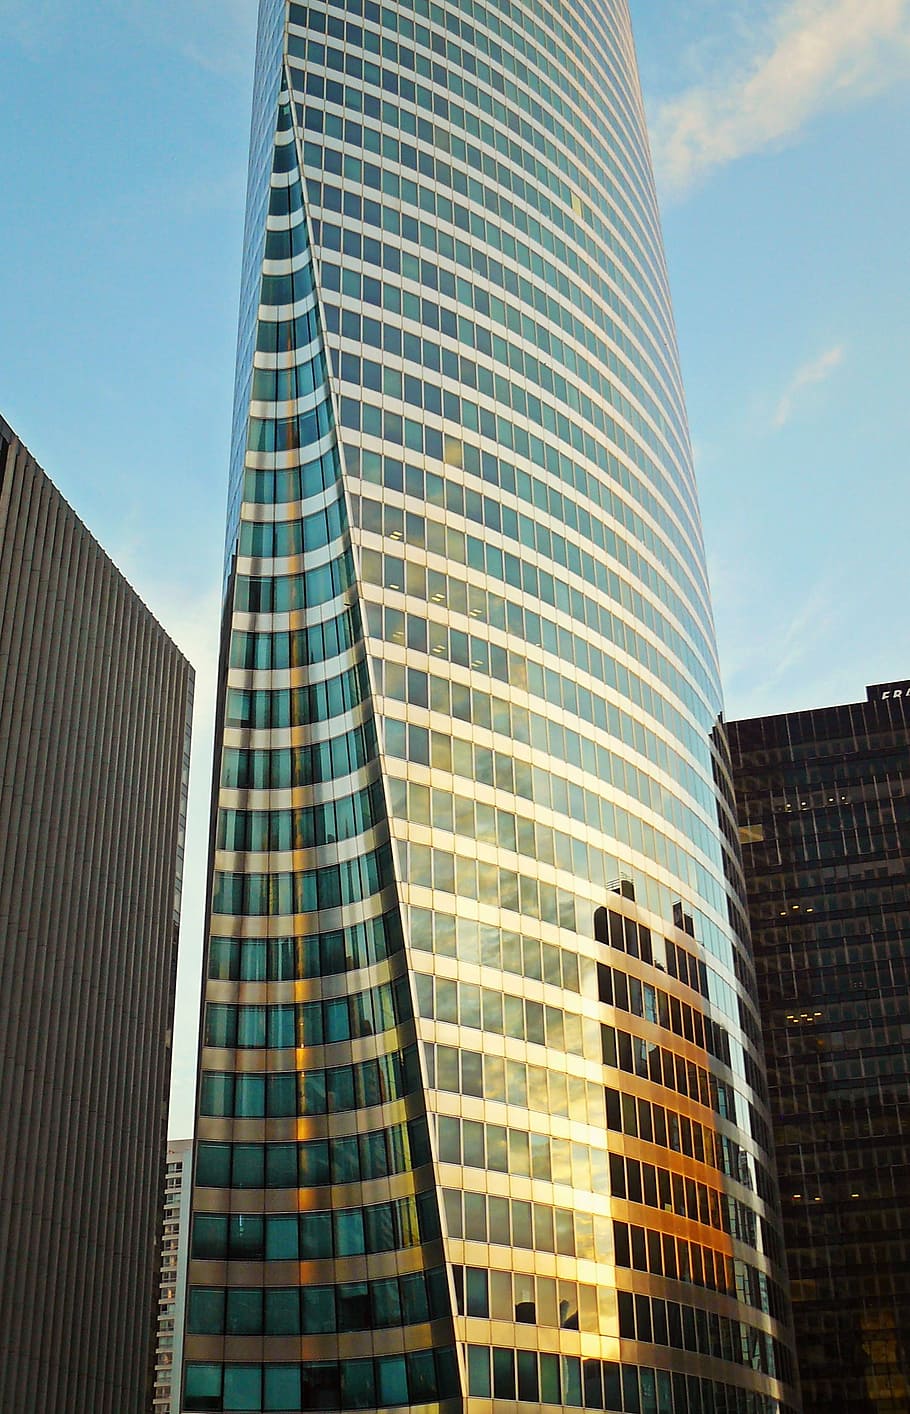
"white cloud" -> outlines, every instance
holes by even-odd
[[[770,24],[751,36],[751,58],[660,104],[651,124],[652,145],[660,184],[668,195],[683,195],[711,172],[742,157],[793,141],[815,117],[827,110],[873,96],[910,75],[910,0],[786,0]]]
[[[828,349],[820,355],[799,367],[792,377],[777,406],[772,425],[777,429],[781,429],[790,421],[801,393],[806,389],[826,382],[843,363],[846,355],[846,346],[841,343]]]

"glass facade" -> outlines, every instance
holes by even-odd
[[[910,991],[910,894],[906,880],[910,855],[910,684],[869,689],[868,702],[734,723],[730,728],[745,856],[800,1368],[806,1414],[906,1414],[910,1409],[910,1278],[906,1262],[910,1232]]]
[[[279,3],[262,0],[226,564],[225,625],[183,1403],[184,1410],[488,1409],[500,1402],[664,1414],[790,1414],[796,1407],[758,1024],[700,523],[628,9],[624,3]]]

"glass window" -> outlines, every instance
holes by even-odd
[[[291,1117],[297,1114],[297,1078],[294,1072],[270,1074],[267,1079],[267,1112],[270,1117]],[[296,1185],[296,1175],[291,1181],[291,1186]],[[296,1153],[293,1159],[296,1167]]]
[[[323,1334],[332,1333],[336,1330],[334,1289],[330,1287],[305,1287],[300,1291],[302,1329],[304,1334]]]
[[[277,1215],[269,1217],[266,1227],[266,1259],[271,1261],[298,1260],[298,1218],[293,1215]]]
[[[227,1411],[262,1411],[262,1371],[259,1365],[239,1366],[226,1365],[224,1369],[223,1407]]]
[[[493,1398],[498,1399],[515,1400],[516,1396],[515,1371],[515,1352],[507,1349],[493,1349]]]
[[[337,1289],[336,1296],[338,1331],[349,1332],[369,1330],[371,1325],[369,1289],[366,1282],[341,1284]]]
[[[488,1274],[485,1270],[473,1268],[466,1268],[466,1315],[487,1318],[490,1314],[488,1283]]]
[[[375,1328],[395,1326],[401,1323],[401,1306],[398,1281],[393,1278],[371,1282],[372,1323]]]
[[[413,1352],[407,1357],[411,1402],[417,1404],[430,1403],[436,1399],[436,1378],[433,1354],[431,1350]]]
[[[194,1258],[201,1260],[222,1260],[227,1256],[228,1218],[222,1215],[200,1213],[195,1216],[193,1224],[193,1239],[192,1250]]]
[[[205,1044],[209,1046],[222,1047],[232,1047],[236,1041],[237,1009],[226,1005],[210,1003],[206,1009],[206,1027]]]
[[[222,1365],[210,1364],[188,1363],[185,1372],[184,1399],[185,1406],[188,1411],[203,1411],[218,1410],[222,1408]]]
[[[296,1146],[292,1144],[271,1144],[266,1146],[266,1186],[270,1187],[297,1188],[297,1155]]]
[[[490,1351],[485,1348],[473,1346],[468,1348],[468,1380],[469,1394],[474,1397],[485,1398],[490,1398],[492,1391],[490,1368]]]
[[[238,940],[212,937],[210,941],[209,958],[209,976],[214,979],[223,980],[236,980],[239,976],[240,944]]]
[[[228,1144],[215,1144],[202,1142],[198,1145],[197,1154],[196,1183],[201,1187],[230,1187],[231,1146]]]
[[[329,1152],[327,1140],[317,1140],[301,1145],[299,1149],[299,1182],[302,1187],[317,1187],[329,1183]]]
[[[351,1360],[341,1363],[341,1406],[347,1410],[366,1409],[375,1406],[375,1393],[373,1360]]]
[[[221,1334],[224,1330],[225,1308],[225,1291],[219,1288],[192,1288],[189,1293],[188,1329],[192,1334]]]
[[[230,1335],[251,1335],[262,1334],[263,1296],[261,1289],[230,1288],[227,1293],[226,1314],[226,1333]]]
[[[264,1233],[264,1221],[262,1216],[238,1214],[229,1217],[229,1255],[238,1258],[246,1257],[252,1260],[261,1259],[263,1253]]]
[[[401,1356],[393,1356],[377,1359],[378,1402],[380,1406],[389,1406],[408,1404],[408,1389],[405,1357]]]
[[[236,1087],[236,1117],[241,1118],[259,1118],[265,1116],[265,1075],[242,1074],[237,1076]]]
[[[301,1328],[300,1308],[301,1292],[296,1286],[291,1288],[270,1288],[265,1290],[264,1321],[265,1333],[269,1335],[282,1336],[290,1336],[299,1335]]]
[[[401,1299],[404,1323],[409,1324],[419,1324],[429,1320],[429,1312],[425,1279],[423,1273],[414,1273],[401,1278]]]
[[[300,1238],[300,1255],[302,1260],[317,1260],[332,1257],[332,1216],[330,1212],[312,1212],[303,1214],[299,1218]]]
[[[364,1235],[363,1212],[357,1209],[338,1211],[334,1216],[335,1224],[336,1250],[338,1257],[363,1254],[365,1250],[364,1243]]]
[[[265,1411],[293,1411],[301,1408],[301,1390],[300,1369],[299,1365],[266,1365],[264,1369],[264,1399],[263,1406]]]
[[[235,1188],[262,1188],[264,1184],[264,1146],[258,1145],[237,1144],[233,1148],[233,1166],[232,1183]]]
[[[266,1045],[266,1008],[262,1006],[242,1006],[237,1009],[238,1014],[237,1025],[237,1045],[241,1047],[260,1048]]]

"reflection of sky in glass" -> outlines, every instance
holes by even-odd
[[[252,185],[248,269],[264,256],[257,328],[250,275],[241,332],[238,397],[251,419],[238,423],[228,543],[230,665],[221,775],[200,1121],[199,1202],[251,1201],[264,1218],[247,1246],[212,1228],[191,1276],[187,1403],[201,1409],[207,1380],[229,1407],[270,1392],[271,1368],[251,1365],[218,1314],[206,1253],[233,1264],[234,1283],[260,1283],[253,1257],[315,1261],[310,1233],[322,1231],[316,1266],[293,1277],[325,1291],[331,1347],[317,1344],[303,1304],[293,1331],[306,1340],[284,1396],[317,1407],[373,1407],[386,1389],[417,1403],[453,1395],[609,1407],[681,1408],[736,1386],[751,1414],[786,1408],[776,1228],[740,878],[701,539],[661,244],[625,8],[441,6],[430,15],[403,2],[380,11],[290,6],[286,80],[270,195]],[[375,1282],[391,1273],[389,1253],[415,1273],[396,1321],[377,1323]],[[665,1363],[672,1348],[706,1356],[705,1379],[675,1392]],[[254,129],[264,143],[276,95],[261,74]],[[252,1074],[295,1068],[299,1092],[250,1083]],[[273,1334],[253,1311],[242,1333],[265,1338]],[[265,982],[246,955],[265,943]],[[508,1323],[491,1344],[490,1303]],[[373,1358],[360,1361],[364,1329],[373,1328]],[[348,1284],[368,1283],[356,1315]],[[299,1189],[279,1194],[296,1162]],[[678,1282],[670,1300],[652,1278]]]

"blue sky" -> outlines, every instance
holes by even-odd
[[[699,480],[730,717],[860,698],[867,683],[910,676],[904,577],[908,515],[910,308],[907,249],[910,203],[906,135],[910,130],[910,0],[631,0],[651,127]],[[199,686],[179,1003],[175,1132],[189,1129],[204,883],[211,725],[255,10],[252,0],[0,0],[2,212],[0,223],[0,408],[194,662]]]

